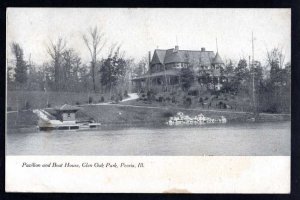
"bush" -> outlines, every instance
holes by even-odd
[[[147,93],[147,98],[150,102],[151,101],[153,96],[153,92],[149,90]]]
[[[159,102],[163,102],[164,100],[165,99],[161,96],[159,96],[158,100]]]
[[[123,99],[123,97],[122,93],[119,93],[119,100],[122,101]]]
[[[91,97],[89,97],[88,103],[91,104],[89,103],[93,103],[93,98]]]
[[[199,91],[197,90],[190,90],[189,92],[188,90],[188,95],[195,96],[199,96]]]
[[[29,102],[27,101],[26,100],[25,109],[26,110],[27,110],[31,108],[31,106]]]
[[[129,97],[128,92],[126,89],[124,92],[124,97]]]
[[[164,118],[168,118],[173,116],[173,113],[171,111],[167,111],[162,114]]]
[[[191,106],[192,102],[192,99],[190,97],[186,97],[188,98],[185,98],[184,105],[188,107]]]
[[[176,103],[176,99],[175,96],[172,96],[172,103]]]
[[[99,102],[104,102],[105,100],[103,96],[101,96],[101,98]]]

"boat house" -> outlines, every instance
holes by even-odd
[[[76,119],[75,115],[76,113],[80,108],[75,106],[67,105],[69,104],[64,104],[63,106],[56,108],[55,107],[56,113],[56,118],[61,121],[65,124],[76,124]]]

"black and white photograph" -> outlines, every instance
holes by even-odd
[[[291,9],[243,9],[161,8],[7,8],[6,51],[6,156],[115,156],[157,156],[164,157],[191,156],[202,157],[235,156],[274,156],[283,157],[291,155]],[[24,166],[34,164],[25,162]]]

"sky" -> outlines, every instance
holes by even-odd
[[[173,48],[177,44],[179,49],[190,50],[200,50],[202,46],[211,51],[217,51],[216,38],[218,45],[218,51],[224,61],[230,59],[237,61],[242,58],[248,58],[252,53],[252,31],[254,36],[254,58],[264,63],[267,51],[275,47],[280,48],[285,55],[285,62],[290,61],[291,53],[291,9],[191,9],[125,8],[7,8],[7,26],[6,35],[7,59],[13,59],[9,45],[13,42],[19,43],[24,50],[25,60],[31,59],[34,63],[39,64],[51,60],[46,50],[50,40],[54,41],[61,37],[67,41],[67,47],[72,48],[77,51],[84,63],[90,62],[89,53],[82,39],[82,35],[88,33],[89,28],[97,26],[105,35],[106,45],[100,53],[99,58],[107,56],[111,44],[116,43],[121,44],[121,50],[125,52],[125,56],[139,61],[142,57],[147,56],[150,50],[152,54],[156,48],[163,49]]]

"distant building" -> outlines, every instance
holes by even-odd
[[[156,49],[149,64],[148,72],[141,76],[133,78],[132,80],[136,90],[140,90],[149,88],[159,90],[166,90],[166,88],[176,88],[180,86],[180,80],[181,76],[180,73],[182,68],[186,68],[190,67],[194,70],[195,74],[195,81],[194,86],[204,87],[204,84],[209,86],[210,89],[214,89],[218,90],[222,87],[222,83],[226,77],[223,77],[222,72],[224,68],[224,63],[221,58],[218,52],[216,54],[212,51],[207,51],[202,47],[200,51],[188,50],[179,50],[179,46],[175,46],[175,48],[164,50],[160,49]]]

